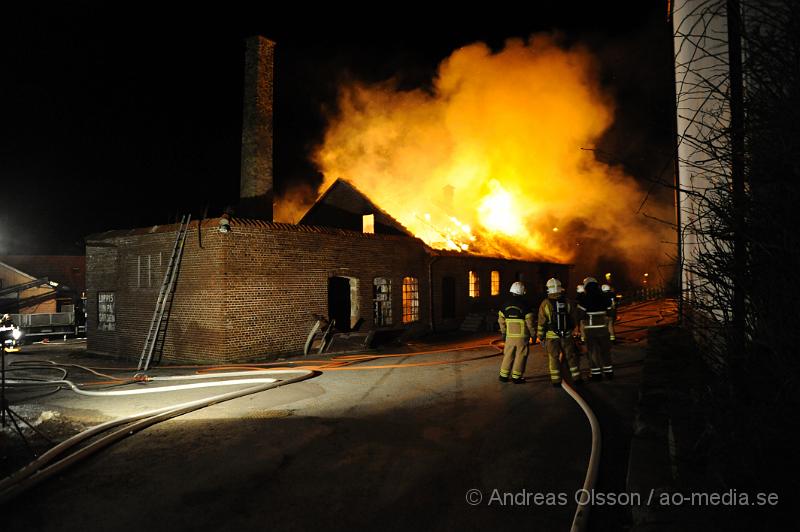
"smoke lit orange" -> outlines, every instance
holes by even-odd
[[[332,120],[315,158],[328,184],[339,177],[349,180],[420,238],[435,248],[461,250],[514,258],[571,260],[582,235],[569,228],[589,225],[633,254],[641,254],[643,242],[652,247],[649,231],[634,213],[642,195],[634,181],[619,169],[597,161],[590,149],[613,121],[613,104],[599,89],[589,53],[582,49],[561,49],[550,38],[539,36],[527,42],[512,39],[496,54],[481,42],[457,50],[440,65],[432,90],[399,91],[391,81],[373,86],[354,84],[342,88],[339,115]]]

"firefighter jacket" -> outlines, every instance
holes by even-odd
[[[552,339],[570,336],[577,322],[576,318],[575,307],[561,295],[557,295],[553,294],[544,299],[540,305],[538,314],[537,327],[537,336],[541,339]]]
[[[582,333],[588,337],[592,336],[609,334],[610,315],[614,310],[614,301],[598,290],[585,293],[578,307]]]
[[[532,336],[532,332],[534,329],[534,317],[533,310],[524,298],[518,295],[514,295],[503,307],[498,314],[498,323],[500,327],[500,331],[507,339],[516,338],[521,338],[526,339]]]

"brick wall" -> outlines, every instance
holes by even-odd
[[[507,297],[512,283],[518,280],[525,282],[530,301],[538,304],[539,295],[543,293],[546,279],[555,274],[567,282],[569,266],[560,264],[507,260],[457,254],[441,254],[432,260],[434,326],[435,330],[445,330],[456,329],[468,313],[483,313],[495,315]],[[442,286],[444,277],[452,277],[455,282],[455,315],[452,319],[442,317],[443,299]],[[475,271],[479,277],[480,294],[478,298],[469,296],[469,271]],[[498,271],[500,275],[499,295],[491,295],[491,271]]]
[[[357,303],[365,331],[373,326],[373,278],[383,276],[392,280],[392,302],[395,324],[400,325],[402,302],[402,277],[411,276],[419,278],[420,298],[420,325],[424,326],[428,313],[427,298],[426,254],[420,241],[408,238],[357,234],[333,230],[328,232],[269,224],[234,223],[231,233],[219,233],[214,224],[204,226],[202,250],[198,245],[196,228],[188,235],[167,329],[162,360],[188,362],[234,362],[272,358],[301,351],[316,314],[328,316],[328,278],[335,276],[351,278],[357,281]],[[95,237],[87,246],[87,295],[89,351],[139,359],[175,236],[174,230],[165,232],[158,232],[119,235],[112,233]],[[98,294],[105,291],[115,292],[115,331],[98,331]],[[142,272],[142,259],[151,256],[152,279],[148,285]],[[161,253],[161,267],[153,259]]]
[[[543,286],[547,274],[567,266],[456,255],[431,257],[420,240],[398,236],[363,234],[332,229],[233,220],[230,233],[219,233],[215,220],[204,222],[201,247],[196,224],[189,232],[169,318],[162,359],[166,362],[227,363],[272,359],[301,352],[316,315],[328,316],[328,282],[331,277],[349,278],[363,331],[373,328],[373,280],[378,277],[391,279],[392,325],[422,332],[431,326],[431,292],[436,329],[456,328],[468,312],[485,312],[498,307],[513,281],[519,278]],[[87,238],[87,298],[89,351],[139,359],[174,241],[176,226],[142,230],[111,232]],[[404,277],[417,277],[419,289],[419,322],[402,324],[402,286]],[[115,294],[115,331],[98,330],[98,293],[107,291]],[[441,279],[447,275],[455,278],[456,317],[447,321],[441,318]],[[468,298],[467,271],[478,271],[481,282],[481,297]],[[501,294],[490,296],[490,270],[501,271]]]
[[[87,240],[87,325],[88,349],[93,352],[125,357],[138,361],[153,315],[158,295],[174,245],[177,225],[154,232]],[[192,224],[186,239],[183,257],[169,314],[163,348],[163,361],[225,361],[225,333],[221,326],[224,294],[222,281],[224,245],[215,224],[203,226],[202,249],[196,224]],[[113,292],[115,299],[115,331],[98,330],[98,292]]]
[[[98,293],[103,292],[117,292],[119,287],[118,262],[118,246],[120,242],[112,240],[106,240],[93,245],[87,242],[86,253],[86,276],[87,288],[86,292],[87,332],[87,347],[89,351],[106,354],[119,354],[119,337],[117,332],[98,331]]]
[[[328,316],[328,278],[338,276],[356,280],[359,315],[364,321],[362,331],[373,327],[373,280],[377,277],[390,278],[392,285],[392,302],[394,325],[401,326],[402,306],[402,280],[404,276],[418,277],[420,292],[420,326],[424,327],[428,316],[426,254],[420,242],[414,239],[331,231],[325,232],[271,229],[238,225],[230,234],[222,235],[228,239],[225,279],[227,295],[225,317],[229,354],[235,358],[271,357],[300,352],[315,320],[314,314]]]

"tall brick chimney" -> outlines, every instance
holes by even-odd
[[[273,79],[275,42],[260,36],[254,36],[247,39],[246,45],[244,81],[240,189],[240,199],[237,215],[242,217],[255,218],[272,221],[273,215]]]

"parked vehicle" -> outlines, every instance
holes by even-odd
[[[0,342],[2,342],[2,348],[9,352],[19,351],[19,347],[23,336],[23,331],[13,323],[0,326]]]

